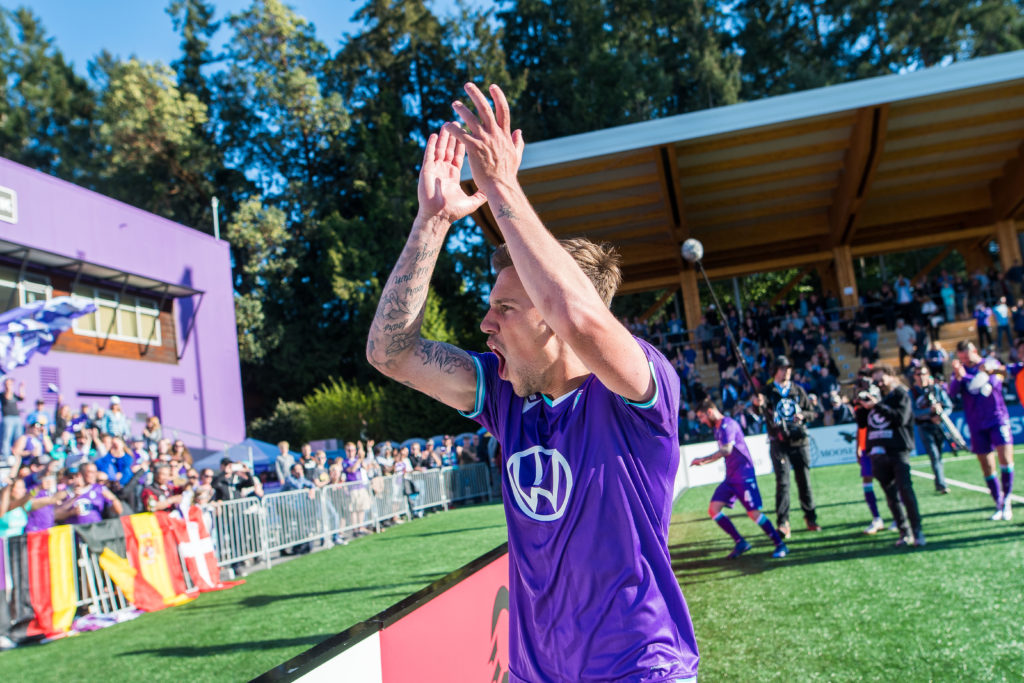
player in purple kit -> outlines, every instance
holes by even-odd
[[[751,520],[755,522],[776,545],[772,554],[773,558],[784,558],[788,553],[788,549],[779,533],[761,511],[762,503],[752,459],[739,424],[731,417],[723,416],[710,398],[705,398],[697,408],[696,415],[701,422],[712,429],[719,448],[714,454],[693,460],[691,464],[700,466],[712,463],[721,458],[725,458],[726,474],[725,479],[714,491],[708,510],[710,516],[736,543],[728,558],[734,560],[753,546],[741,535],[732,522],[724,513],[723,507],[731,508],[738,498]]]
[[[614,252],[584,240],[557,241],[535,215],[516,178],[523,147],[521,132],[510,132],[508,104],[496,85],[490,88],[495,110],[471,83],[465,87],[478,113],[459,103],[453,105],[467,130],[450,122],[427,141],[418,191],[420,209],[405,247],[384,288],[367,344],[367,359],[383,373],[466,413],[495,435],[502,446],[502,484],[509,539],[509,681],[688,681],[696,678],[698,655],[689,613],[673,569],[667,543],[674,479],[679,463],[678,433],[679,381],[674,368],[656,348],[632,336],[608,309],[621,277]],[[481,324],[491,353],[473,353],[420,337],[429,281],[451,224],[488,201],[505,241],[491,260],[497,275],[490,293],[490,307]],[[465,152],[479,192],[467,196],[459,184]]]
[[[1002,366],[996,358],[983,359],[971,341],[960,341],[957,346],[957,357],[951,361],[952,376],[948,388],[949,395],[962,398],[965,418],[970,432],[971,450],[978,458],[987,485],[996,504],[996,511],[990,518],[995,521],[1012,519],[1011,496],[1014,478],[1013,441],[1008,412],[1002,394]],[[1002,479],[997,479],[993,449],[1000,465]]]

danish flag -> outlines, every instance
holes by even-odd
[[[222,590],[244,583],[244,580],[220,582],[220,570],[217,561],[212,540],[204,522],[199,507],[189,506],[186,519],[180,519],[175,517],[171,519],[177,539],[179,556],[185,561],[187,570],[194,586],[201,592]]]

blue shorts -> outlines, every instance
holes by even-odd
[[[720,502],[731,509],[738,498],[745,510],[761,510],[762,502],[755,477],[740,482],[727,480],[718,485],[713,494],[711,500]]]
[[[971,451],[977,455],[986,455],[994,450],[995,446],[1005,445],[1013,443],[1011,428],[1009,424],[1005,423],[982,429],[970,429],[971,447]]]
[[[860,471],[861,477],[869,478],[873,477],[872,465],[870,456],[866,454],[861,454],[858,458],[860,466]]]

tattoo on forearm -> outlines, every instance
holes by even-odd
[[[518,215],[514,213],[511,207],[506,204],[502,204],[499,208],[497,218],[506,218],[513,221],[518,220]]]
[[[424,365],[434,365],[447,374],[453,374],[460,369],[474,371],[472,362],[466,353],[445,343],[425,340],[421,340],[416,352],[422,361]]]

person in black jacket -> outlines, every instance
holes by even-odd
[[[752,404],[765,416],[770,446],[770,453],[776,478],[776,505],[777,527],[784,538],[789,538],[791,531],[789,520],[790,500],[790,468],[795,476],[801,505],[808,530],[820,532],[809,477],[810,459],[808,434],[806,425],[815,417],[816,410],[802,387],[791,381],[792,367],[787,356],[778,356],[773,365],[774,379],[767,385],[767,394],[759,394],[752,398]]]
[[[925,545],[918,506],[911,479],[909,458],[915,446],[913,430],[913,409],[911,396],[899,379],[895,369],[887,365],[877,365],[873,371],[873,380],[882,395],[866,392],[859,397],[861,404],[868,412],[866,447],[871,458],[873,473],[885,493],[887,502],[900,533],[896,546]]]

